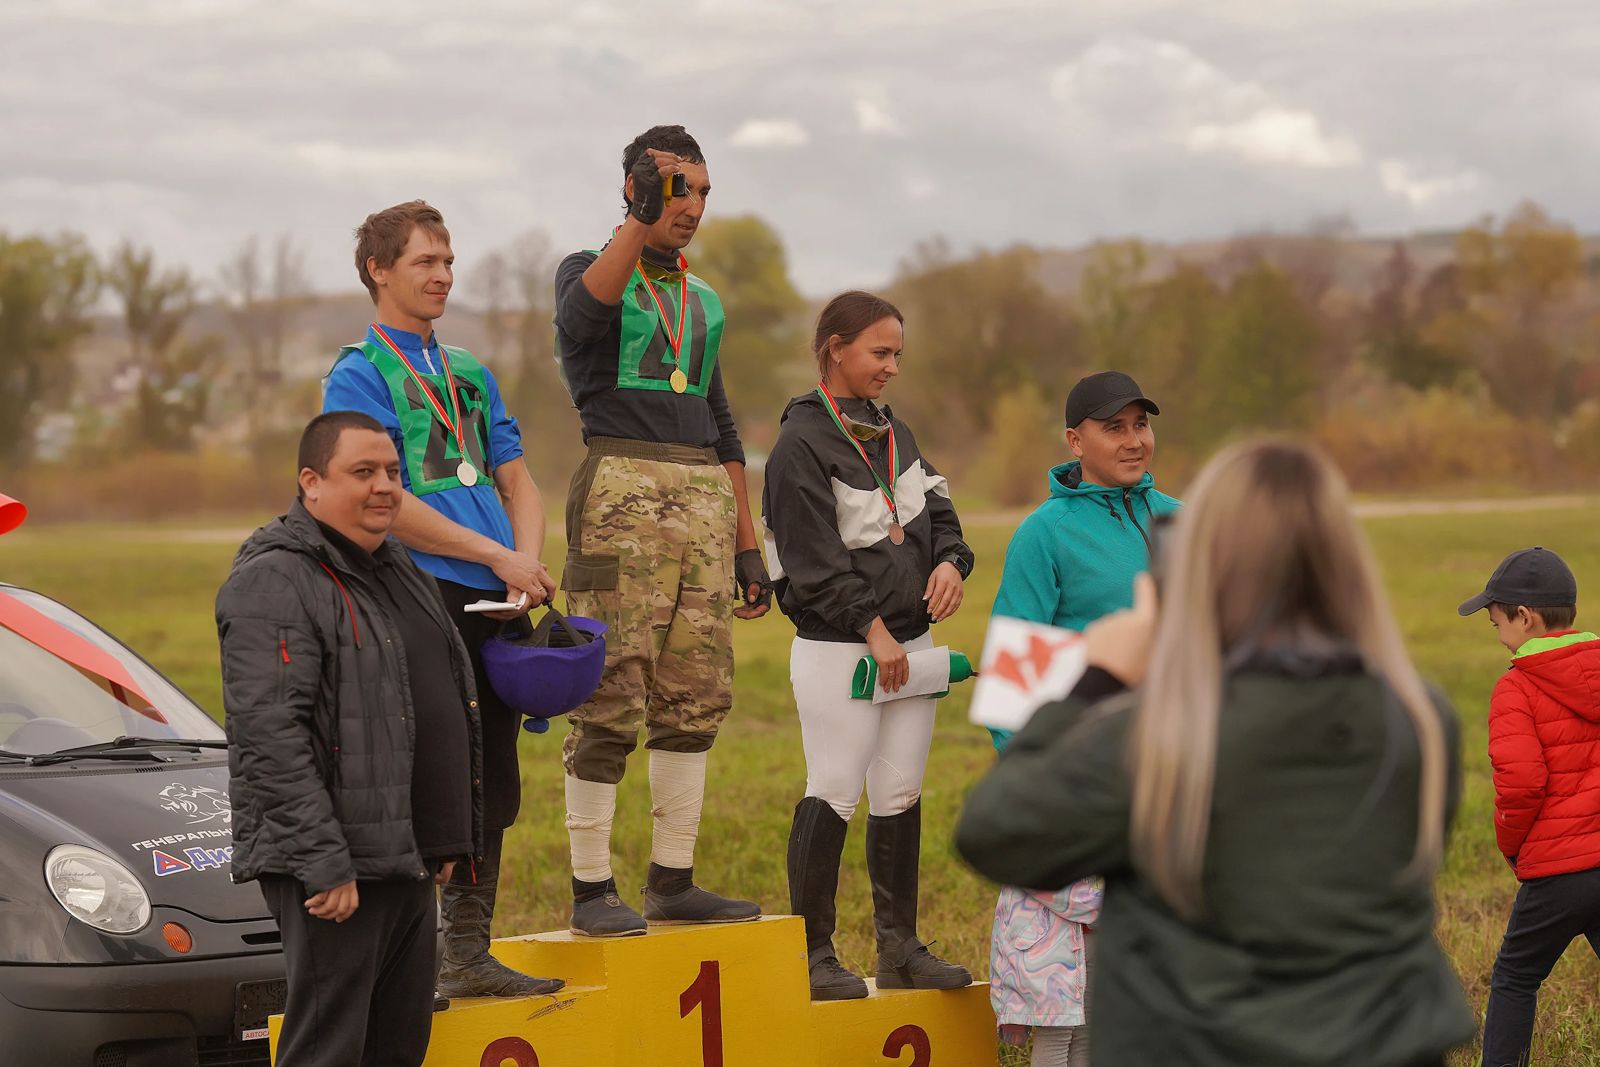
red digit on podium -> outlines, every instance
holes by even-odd
[[[920,1027],[907,1023],[895,1029],[887,1038],[883,1047],[883,1055],[887,1058],[897,1059],[909,1047],[913,1053],[913,1058],[908,1067],[928,1067],[931,1063],[931,1042],[926,1032]]]
[[[508,1059],[513,1067],[540,1067],[538,1055],[532,1046],[524,1039],[515,1036],[498,1038],[486,1047],[479,1062],[479,1067],[503,1067]]]
[[[721,1011],[720,967],[718,961],[702,961],[697,979],[680,995],[680,1018],[686,1018],[699,1006],[702,1010],[701,1026],[703,1067],[723,1067],[723,1041]]]

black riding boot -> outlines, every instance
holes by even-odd
[[[869,816],[866,841],[868,870],[872,887],[878,956],[876,976],[879,989],[956,989],[972,983],[967,968],[936,958],[916,936],[921,825],[919,799],[909,810],[893,816]]]
[[[564,981],[529,976],[505,966],[489,954],[491,937],[490,930],[496,899],[500,859],[500,834],[494,834],[482,864],[475,869],[476,881],[463,884],[453,879],[442,886],[440,895],[444,932],[444,958],[436,983],[438,993],[447,997],[515,997],[549,994],[562,988]]]
[[[869,995],[864,980],[845,969],[837,959],[832,942],[836,919],[836,896],[840,863],[848,825],[821,797],[806,797],[797,804],[789,842],[787,859],[791,912],[804,917],[812,1001],[859,999]]]

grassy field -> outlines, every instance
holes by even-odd
[[[1366,525],[1382,559],[1411,650],[1426,673],[1448,689],[1463,717],[1466,796],[1439,888],[1442,939],[1481,1015],[1492,963],[1516,883],[1494,846],[1484,720],[1487,693],[1507,661],[1483,616],[1461,620],[1454,605],[1477,590],[1505,551],[1538,542],[1563,552],[1586,589],[1600,581],[1600,506],[1533,512],[1512,508],[1489,515],[1419,515],[1371,520]],[[51,594],[98,620],[142,652],[217,715],[220,707],[212,601],[235,547],[175,527],[35,527],[0,539],[0,578]],[[715,751],[696,877],[708,886],[757,898],[772,912],[787,909],[784,850],[792,807],[804,786],[803,760],[787,677],[790,627],[777,613],[736,628],[738,666],[736,708]],[[922,934],[939,942],[936,950],[985,974],[994,890],[965,869],[949,851],[949,833],[965,792],[993,761],[987,735],[965,722],[967,686],[941,706],[925,793]],[[496,924],[500,934],[566,926],[569,889],[559,753],[560,730],[523,737],[523,815],[509,837],[506,898]],[[1536,1062],[1569,1065],[1600,1064],[1600,964],[1580,940],[1560,963],[1542,996]],[[938,629],[940,641],[977,654],[1010,528],[987,524],[969,531],[979,560],[962,612]],[[847,966],[871,966],[870,902],[862,855],[863,826],[853,826],[840,885],[840,949]],[[641,886],[649,848],[648,789],[640,763],[622,786],[615,841],[619,883]],[[1455,1063],[1477,1063],[1475,1054],[1461,1053]]]

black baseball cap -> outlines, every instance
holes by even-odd
[[[1144,395],[1132,376],[1116,371],[1103,371],[1081,378],[1070,392],[1066,402],[1065,419],[1067,427],[1077,427],[1085,418],[1108,419],[1131,403],[1140,403],[1149,414],[1158,415],[1160,410],[1156,403]]]
[[[1490,578],[1483,592],[1462,603],[1457,610],[1461,616],[1468,616],[1494,603],[1522,606],[1533,608],[1575,606],[1577,602],[1577,582],[1570,568],[1555,552],[1537,546],[1511,553],[1500,564]]]

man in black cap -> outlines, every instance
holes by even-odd
[[[1152,523],[1156,517],[1175,511],[1180,502],[1156,490],[1148,470],[1155,444],[1150,418],[1161,410],[1127,374],[1108,370],[1081,379],[1070,392],[1066,404],[1065,442],[1075,458],[1049,471],[1050,497],[1022,522],[1008,546],[1001,583],[992,613],[1081,632],[1098,617],[1132,606],[1134,578],[1149,567]],[[1098,888],[1081,883],[1061,889],[1048,904],[1026,888],[1004,887],[993,933],[993,977],[1024,972],[1038,976],[1039,988],[1056,991],[1049,999],[1027,994],[1009,1001],[1002,1031],[1032,1026],[1036,1062],[1077,1062],[1089,1040],[1082,1010],[1092,965],[1089,937],[1068,937],[1067,930],[1094,919],[1081,902],[1098,899]],[[1046,908],[1065,920],[1048,946],[1026,930]],[[996,748],[1003,748],[1011,733],[990,728]]]
[[[1600,954],[1600,774],[1600,641],[1594,633],[1575,631],[1577,584],[1572,571],[1555,552],[1536,546],[1511,553],[1496,569],[1482,592],[1459,605],[1462,617],[1486,608],[1500,641],[1514,657],[1492,692],[1488,720],[1489,748],[1495,791],[1494,822],[1497,845],[1521,882],[1492,973],[1484,1030],[1482,1063],[1488,1067],[1527,1063],[1535,1019],[1538,989],[1570,943],[1581,935]]]
[[[1133,577],[1148,568],[1152,520],[1177,509],[1179,501],[1155,490],[1149,467],[1156,443],[1149,417],[1161,411],[1129,375],[1109,370],[1082,378],[1067,398],[1065,441],[1075,460],[1050,469],[1048,483],[1051,496],[1021,524],[1010,545],[993,613],[1080,631],[1102,615],[1131,606]]]

